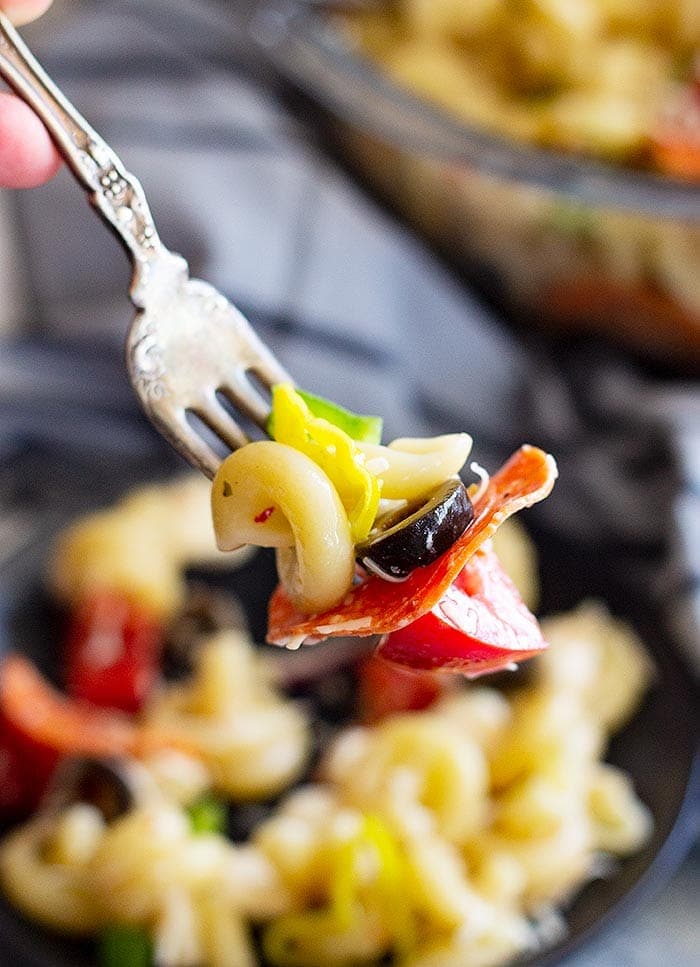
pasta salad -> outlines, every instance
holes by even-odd
[[[380,635],[379,650],[386,659],[415,667],[448,669],[466,674],[480,674],[531,656],[546,646],[537,625],[487,543],[505,519],[548,495],[558,474],[553,458],[535,447],[524,446],[492,477],[473,463],[481,481],[467,489],[458,476],[471,450],[471,438],[463,433],[424,439],[398,439],[382,447],[379,418],[358,416],[286,384],[274,387],[269,430],[273,439],[248,443],[225,459],[212,484],[213,524],[219,548],[226,550],[252,544],[276,548],[280,584],[269,605],[268,641],[294,648],[329,637]]]
[[[604,858],[631,854],[647,841],[653,822],[625,773],[603,761],[609,737],[632,716],[652,677],[650,664],[634,634],[594,601],[540,623],[535,619],[536,569],[532,548],[510,515],[548,494],[557,472],[552,458],[525,446],[492,476],[475,466],[477,481],[466,488],[458,476],[472,445],[466,434],[380,444],[381,424],[285,385],[275,389],[268,440],[247,444],[225,461],[212,485],[199,477],[141,488],[105,510],[76,521],[59,534],[48,568],[50,590],[66,611],[63,689],[49,682],[25,656],[11,652],[0,663],[0,813],[15,824],[0,842],[0,889],[20,912],[46,929],[91,941],[99,967],[341,967],[387,963],[402,967],[497,967],[550,943],[565,927],[561,910],[582,884],[605,871]],[[276,547],[280,583],[270,603],[268,638],[278,644],[366,634],[370,645],[348,670],[352,685],[347,708],[286,692],[278,680],[281,652],[255,648],[228,591],[193,586],[187,570],[195,563],[234,569],[244,563],[248,543]],[[534,655],[530,675],[506,691],[469,680]]]
[[[609,737],[632,716],[651,679],[651,666],[636,636],[595,601],[541,622],[552,647],[533,660],[528,678],[505,690],[450,674],[411,670],[368,656],[353,669],[357,697],[350,721],[330,728],[319,757],[311,755],[319,708],[290,699],[276,686],[270,660],[253,647],[234,610],[206,616],[198,592],[185,586],[176,610],[188,633],[191,665],[187,675],[153,684],[134,713],[117,712],[102,693],[102,705],[52,690],[25,659],[11,655],[0,668],[1,740],[33,766],[52,760],[43,795],[14,804],[15,814],[29,815],[0,842],[0,887],[18,910],[47,929],[92,940],[99,967],[257,967],[342,967],[390,963],[406,967],[497,966],[550,943],[566,929],[561,910],[584,882],[609,870],[609,858],[633,853],[647,840],[653,823],[624,772],[602,761]],[[206,508],[207,483],[195,480],[138,492],[102,515],[77,521],[60,538],[50,572],[58,589],[75,540],[98,524],[116,536],[137,505],[147,525],[151,496],[174,501],[183,491]],[[534,607],[536,572],[532,549],[514,521],[499,530],[493,542]],[[186,521],[169,514],[163,538],[181,548]],[[139,606],[148,603],[156,573],[141,572]],[[242,839],[236,821],[255,802],[262,802]],[[115,544],[105,539],[106,569]],[[75,612],[82,591],[76,591],[68,607]],[[130,632],[121,624],[122,646],[127,646]]]
[[[503,0],[396,0],[390,3],[352,5],[319,26],[317,41],[329,78],[319,81],[312,69],[304,80],[318,103],[337,103],[332,138],[344,158],[385,199],[519,324],[548,333],[595,333],[676,368],[696,369],[700,351],[700,235],[688,188],[700,180],[700,26],[697,3],[651,1],[640,4],[587,0],[507,2]],[[670,211],[667,203],[677,190],[689,198]],[[361,78],[365,107],[357,100],[357,75]],[[541,165],[529,145],[544,149]],[[457,123],[441,124],[440,115]],[[491,145],[490,134],[504,143]]]
[[[501,0],[462,3],[457,0],[402,0],[396,3],[367,6],[345,18],[345,26],[362,51],[378,63],[393,79],[465,121],[506,136],[635,166],[643,166],[689,180],[700,180],[700,100],[697,59],[700,46],[700,19],[688,3],[653,0],[642,5],[611,3],[606,0],[572,0],[566,3],[525,0],[516,4]]]

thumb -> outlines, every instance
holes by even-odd
[[[40,16],[50,7],[52,0],[0,0],[0,7],[8,16],[11,21],[16,25],[22,25],[36,19]]]

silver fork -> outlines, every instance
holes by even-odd
[[[162,245],[141,185],[47,75],[5,16],[0,13],[0,75],[42,120],[80,185],[87,191],[90,201],[125,246],[134,266],[129,296],[138,310],[127,335],[126,358],[132,384],[149,418],[174,447],[193,465],[212,478],[222,460],[207,434],[195,428],[188,416],[194,414],[227,448],[234,449],[247,442],[248,438],[221,398],[264,431],[270,408],[264,391],[291,378],[241,314],[228,300],[207,282],[190,278],[186,261]],[[252,374],[263,392],[250,380]]]

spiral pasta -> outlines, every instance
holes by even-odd
[[[0,848],[0,881],[6,897],[29,918],[58,932],[89,936],[103,925],[103,915],[94,903],[94,887],[89,861],[101,838],[104,826],[100,814],[89,805],[78,805],[71,813],[54,821],[55,825],[48,823],[44,817],[39,817],[11,832],[4,840]],[[49,850],[52,837],[55,845],[62,840],[63,852]]]
[[[400,438],[385,446],[352,440],[343,430],[322,418],[313,417],[300,396],[289,385],[275,387],[274,430],[277,440],[252,442],[229,456],[220,467],[212,486],[212,513],[218,548],[229,551],[247,544],[277,548],[277,571],[290,599],[301,612],[318,614],[337,605],[351,588],[355,572],[355,544],[367,536],[381,507],[380,498],[408,507],[459,472],[471,450],[471,438],[464,432],[431,438]]]
[[[181,733],[191,747],[198,753],[207,769],[214,788],[235,800],[263,798],[276,793],[288,785],[299,775],[305,764],[309,746],[308,726],[305,717],[293,703],[278,696],[266,681],[261,667],[243,633],[231,631],[221,633],[201,646],[194,678],[186,684],[169,686],[147,706],[144,718],[146,725],[167,727],[171,734]]]
[[[622,727],[636,708],[653,674],[653,668],[649,658],[631,629],[622,621],[613,619],[601,602],[586,601],[570,612],[544,619],[542,623],[543,632],[552,647],[542,656],[541,665],[542,673],[553,689],[565,692],[576,691],[593,719],[604,729],[610,732]]]
[[[212,488],[212,513],[219,547],[225,550],[248,543],[282,548],[281,562],[283,578],[293,600],[303,609],[311,612],[324,610],[340,600],[351,584],[354,572],[354,547],[346,514],[334,487],[314,461],[294,448],[272,441],[260,441],[249,444],[230,455],[219,470]]]
[[[327,766],[346,801],[361,809],[373,810],[402,826],[405,819],[411,828],[419,829],[422,817],[424,830],[435,832],[448,841],[460,842],[469,834],[479,829],[483,822],[488,777],[485,757],[480,747],[466,736],[464,731],[442,717],[425,713],[419,716],[395,716],[365,734],[366,741],[350,766],[346,754],[340,766],[334,763],[334,753],[330,753]]]
[[[641,847],[651,833],[651,819],[624,772],[600,761],[610,731],[631,708],[627,685],[620,684],[620,704],[610,703],[601,717],[590,700],[598,675],[609,670],[610,653],[604,645],[624,632],[625,661],[633,662],[640,645],[627,629],[589,602],[572,615],[553,618],[566,650],[566,630],[572,630],[572,648],[588,634],[588,646],[597,656],[591,675],[566,675],[547,659],[537,659],[534,681],[508,695],[480,685],[467,685],[439,700],[429,711],[397,714],[375,725],[344,728],[325,752],[316,781],[294,791],[254,831],[249,842],[240,847],[215,834],[195,835],[174,795],[186,800],[201,786],[182,760],[170,764],[169,780],[145,762],[152,783],[127,814],[110,823],[86,803],[28,822],[0,844],[0,882],[11,901],[28,915],[58,930],[89,934],[112,922],[147,929],[162,967],[181,967],[196,962],[212,967],[253,967],[258,962],[249,927],[258,926],[266,959],[275,967],[345,967],[387,959],[414,967],[446,967],[466,964],[498,967],[538,944],[540,918],[548,931],[558,924],[556,908],[597,871],[599,851],[623,856]],[[203,647],[197,677],[188,685],[171,687],[147,710],[147,719],[181,727],[199,748],[212,785],[237,798],[268,793],[291,781],[306,743],[296,735],[291,756],[284,732],[295,733],[294,714],[280,713],[263,671],[243,641],[221,636]],[[638,696],[650,666],[642,659],[634,692]],[[179,767],[188,780],[172,785]],[[275,768],[278,753],[286,767]]]
[[[366,465],[378,478],[383,499],[415,501],[423,497],[442,482],[458,474],[468,458],[472,444],[472,438],[466,433],[456,433],[428,438],[397,438],[386,446],[364,443],[357,444],[365,457]]]
[[[185,599],[186,588],[182,572],[186,564],[223,562],[225,556],[217,551],[211,524],[209,485],[203,477],[191,475],[166,484],[155,484],[134,490],[114,506],[79,519],[60,534],[49,562],[49,586],[58,599],[69,604],[93,593],[105,590],[121,592],[159,616],[167,616],[177,609]],[[228,565],[241,563],[245,555],[240,553],[225,560]]]

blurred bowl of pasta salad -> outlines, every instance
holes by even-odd
[[[389,3],[265,3],[253,28],[280,72],[322,109],[334,147],[374,190],[436,245],[447,258],[528,327],[561,331],[598,331],[649,357],[688,366],[700,361],[700,86],[699,73],[700,22],[693,4],[653,2],[640,5],[592,0],[506,2],[502,0],[399,0]]]
[[[507,521],[493,535],[493,548],[529,608],[539,614],[549,649],[520,668],[474,680],[396,667],[341,639],[291,652],[264,645],[265,605],[276,580],[272,559],[261,552],[217,553],[210,524],[210,482],[195,476],[164,477],[162,462],[109,453],[76,459],[37,449],[17,458],[3,480],[34,508],[27,546],[4,570],[0,653],[0,934],[11,961],[51,967],[190,967],[339,967],[384,964],[419,967],[553,963],[675,867],[692,839],[695,745],[692,689],[652,603],[616,591],[612,558],[604,569],[548,539],[539,551],[518,520]]]

